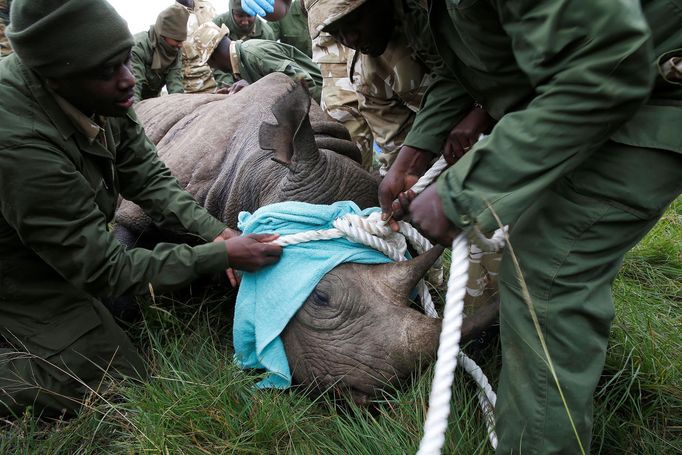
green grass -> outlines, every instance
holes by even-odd
[[[0,454],[391,454],[416,453],[424,423],[432,370],[416,376],[399,390],[389,390],[368,409],[361,409],[345,400],[328,395],[319,397],[302,390],[275,391],[253,389],[259,374],[239,370],[231,363],[230,296],[221,292],[189,298],[157,296],[146,311],[145,322],[129,331],[150,361],[152,378],[143,383],[125,383],[89,404],[78,417],[64,421],[44,421],[27,414],[21,419],[1,424]],[[616,313],[606,365],[595,399],[595,422],[592,452],[607,454],[682,454],[682,257],[682,200],[677,201],[650,234],[628,255],[614,286]],[[458,369],[453,390],[452,410],[444,453],[491,454],[472,382]],[[474,354],[494,384],[499,367],[498,346],[494,343]]]

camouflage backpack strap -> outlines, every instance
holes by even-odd
[[[230,61],[233,75],[236,81],[241,79],[241,69],[240,60],[237,48],[237,41],[231,41],[229,48]]]

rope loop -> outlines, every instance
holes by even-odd
[[[383,253],[396,262],[405,260],[405,254],[407,250],[407,244],[404,237],[398,233],[392,231],[387,222],[381,220],[381,216],[379,212],[374,212],[365,218],[352,214],[348,214],[333,221],[333,226],[344,234],[351,241],[369,246]]]

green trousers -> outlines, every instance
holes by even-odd
[[[0,305],[0,332],[4,338],[3,346],[0,350],[0,416],[19,416],[27,406],[32,406],[35,412],[46,416],[69,415],[80,409],[83,403],[93,392],[101,394],[112,379],[140,378],[145,376],[145,365],[129,338],[116,323],[107,309],[99,301],[93,301],[72,309],[67,316],[44,322],[37,310],[32,333],[16,333],[27,332],[25,323],[21,329],[12,330],[12,321]]]
[[[614,314],[611,286],[626,253],[649,231],[682,189],[682,155],[670,151],[628,146],[609,141],[600,151],[554,185],[525,212],[511,229],[510,242],[517,257],[554,366],[583,447],[589,454],[593,419],[593,394],[603,369],[610,327]],[[496,409],[496,425],[499,442],[496,454],[580,454],[578,444],[556,386],[552,378],[527,306],[522,297],[518,277],[508,249],[504,255],[500,277],[502,366]]]

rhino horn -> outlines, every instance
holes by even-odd
[[[389,288],[395,297],[392,301],[397,304],[408,305],[408,300],[406,298],[429,269],[441,255],[444,249],[442,246],[438,245],[427,252],[410,260],[379,265],[373,272],[384,285]]]
[[[274,150],[274,160],[288,165],[295,159],[299,161],[305,161],[311,159],[317,159],[319,151],[315,143],[313,131],[308,117],[311,101],[309,93],[305,86],[300,83],[292,83],[291,89],[277,99],[273,104],[271,110],[277,121],[276,125],[263,122],[259,130],[259,142],[262,150]]]

